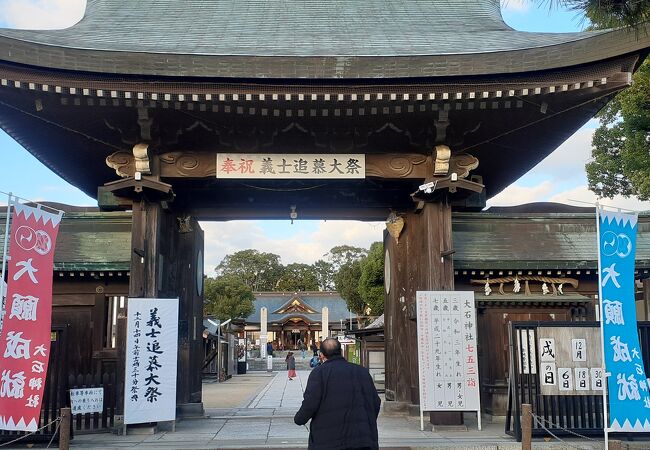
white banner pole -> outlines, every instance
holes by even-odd
[[[5,306],[5,298],[7,285],[5,282],[5,274],[8,251],[8,240],[11,221],[12,192],[8,193],[7,210],[5,220],[5,230],[3,247],[2,264],[0,275],[0,332],[1,334],[4,316]]]
[[[597,238],[598,275],[597,280],[598,284],[599,300],[600,337],[601,345],[601,352],[603,376],[604,381],[603,386],[603,415],[605,450],[609,450],[608,434],[609,436],[607,396],[608,392],[608,376],[605,361],[604,332],[603,319],[604,321],[602,290],[601,275],[600,271],[601,267],[601,253],[600,248],[601,244],[600,239],[600,205],[596,201],[596,216],[597,222],[596,226]]]

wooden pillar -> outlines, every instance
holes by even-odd
[[[531,404],[522,404],[521,422],[522,434],[522,441],[521,450],[532,450],[532,408]]]
[[[454,290],[454,277],[452,256],[442,256],[447,251],[452,249],[451,216],[451,206],[443,200],[435,203],[426,203],[421,211],[402,215],[405,224],[398,243],[394,238],[386,233],[384,243],[389,259],[390,289],[386,296],[385,311],[386,373],[386,399],[397,402],[397,409],[408,409],[419,403],[416,313],[416,291],[421,290]],[[457,412],[431,413],[431,422],[438,425],[456,425],[462,423],[462,414]]]
[[[177,403],[178,413],[182,415],[202,415],[203,411],[201,400],[202,394],[201,382],[203,294],[202,290],[203,270],[203,233],[196,221],[185,218],[181,221],[177,215],[163,208],[162,203],[142,200],[133,203],[132,241],[131,241],[132,253],[129,290],[129,297],[160,298],[179,298],[179,315]],[[123,396],[124,376],[125,346],[121,344],[118,348],[118,376],[120,380],[120,391]],[[121,320],[118,331],[122,342],[126,341],[126,320]]]

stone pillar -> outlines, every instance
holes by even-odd
[[[321,340],[323,340],[328,337],[329,337],[329,314],[328,307],[323,307],[322,310],[322,323]]]
[[[267,355],[267,351],[266,347],[268,338],[268,310],[266,307],[262,307],[260,311],[260,355],[263,360]]]
[[[383,240],[388,259],[387,263],[386,274],[390,281],[385,303],[386,385],[386,405],[388,409],[417,412],[419,399],[416,312],[415,299],[417,290],[454,290],[453,262],[451,255],[443,256],[445,252],[452,249],[451,220],[451,206],[443,201],[425,204],[421,211],[402,215],[405,224],[398,241],[386,232]],[[462,414],[456,412],[444,413],[431,413],[431,423],[452,425],[462,423]]]

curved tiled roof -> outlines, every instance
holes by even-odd
[[[587,37],[589,33],[558,34],[554,33],[527,33],[514,31],[502,21],[498,0],[408,0],[404,1],[374,0],[353,1],[347,0],[289,0],[279,1],[257,0],[89,0],[85,17],[69,29],[48,31],[2,31],[3,35],[43,44],[82,49],[183,54],[258,56],[400,56],[492,52],[551,45]]]
[[[343,78],[368,77],[449,75],[449,68],[435,67],[462,64],[461,74],[512,72],[519,65],[522,71],[552,68],[565,58],[570,64],[593,61],[647,47],[649,43],[634,45],[635,36],[612,36],[588,46],[585,42],[609,32],[557,33],[531,33],[512,30],[502,19],[498,0],[363,0],[291,0],[277,1],[255,0],[89,0],[85,17],[72,27],[62,30],[0,30],[0,59],[55,68],[145,75],[200,76]],[[498,54],[516,52],[511,61],[500,59],[480,62],[475,66],[455,57],[465,55]],[[416,70],[411,65],[426,66]]]
[[[303,317],[312,322],[320,322],[322,318],[321,316],[322,308],[327,306],[329,310],[329,322],[336,322],[343,320],[348,320],[350,313],[345,302],[337,292],[302,292],[298,293],[282,292],[275,292],[271,293],[255,293],[254,312],[246,318],[246,322],[251,323],[260,323],[261,307],[267,307],[268,311],[268,323],[281,323],[293,317]],[[313,314],[299,313],[277,314],[272,313],[283,306],[289,301],[297,297],[317,313]]]

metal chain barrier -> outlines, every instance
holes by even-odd
[[[581,447],[570,443],[560,438],[544,425],[543,421],[547,422],[550,425],[581,438],[600,443],[600,441],[579,434],[558,425],[548,420],[538,416],[531,412],[533,419],[537,424],[554,438],[558,441],[561,442],[567,446],[579,450],[593,450],[593,447]]]
[[[563,427],[551,421],[540,416],[537,416],[533,413],[531,413],[533,416],[545,422],[549,425],[553,427],[561,429],[566,432],[568,433],[587,440],[600,443],[602,441],[595,439],[594,439],[584,435],[582,435],[569,429]]]
[[[61,419],[59,418],[55,419],[55,420],[57,423],[55,430],[46,448],[50,448],[50,446],[54,440],[58,432],[59,428],[61,424]]]
[[[57,424],[54,435],[53,435],[47,448],[49,447],[57,433],[60,425],[61,418],[57,416],[57,418],[53,420],[47,424],[36,430],[28,433],[15,439],[11,441],[0,444],[0,447],[4,447],[19,441],[44,429],[57,422]]]

